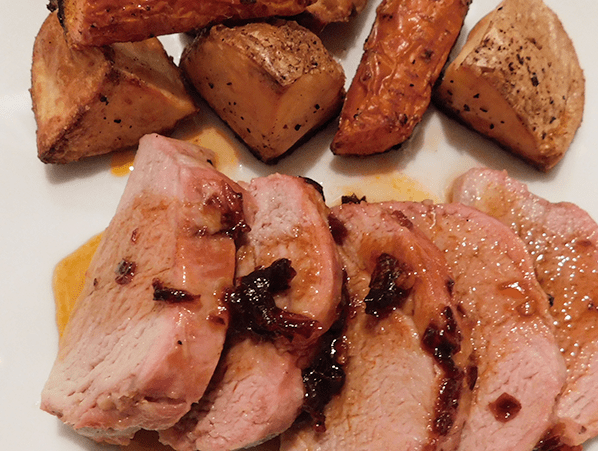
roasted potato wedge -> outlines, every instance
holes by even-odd
[[[313,31],[318,32],[322,30],[327,25],[331,23],[346,22],[352,17],[360,13],[365,8],[368,0],[316,0],[316,2],[307,7],[305,13],[302,14],[299,20],[300,23]]]
[[[332,152],[339,155],[369,155],[383,152],[403,142],[409,137],[429,106],[432,88],[437,79],[460,32],[469,4],[469,0],[384,0],[378,7],[374,26],[364,46],[364,53],[347,94],[340,119],[339,128],[331,145]]]
[[[548,171],[563,157],[582,121],[585,93],[585,80],[573,44],[555,13],[540,0],[505,0],[475,26],[458,56],[448,65],[442,81],[434,92],[434,103],[473,129],[494,140],[513,153],[543,171]]]
[[[342,105],[345,78],[343,68],[332,57],[315,34],[291,21],[281,21],[274,24],[264,23],[254,23],[231,28],[221,25],[214,26],[209,32],[199,36],[185,49],[181,58],[181,67],[185,75],[214,110],[247,145],[260,160],[273,164],[304,137],[338,114]]]
[[[107,47],[76,50],[68,46],[56,14],[52,12],[43,24],[35,41],[33,53],[31,95],[37,127],[38,158],[47,163],[65,163],[137,145],[138,139],[146,133],[155,132],[164,133],[173,128],[179,120],[197,111],[197,106],[185,87],[180,72],[156,38],[136,43],[115,44]]]
[[[58,4],[61,21],[67,32],[69,42],[75,46],[97,46],[121,42],[137,41],[156,36],[199,29],[226,20],[241,20],[274,16],[292,16],[300,13],[315,0],[173,0],[140,0],[133,2],[122,0],[60,0]]]

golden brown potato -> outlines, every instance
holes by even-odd
[[[303,12],[314,0],[151,0],[139,0],[134,2],[122,0],[61,0],[59,4],[59,13],[70,43],[75,46],[97,46],[121,42],[137,41],[161,35],[194,30],[227,20],[238,20],[274,16],[291,16]]]
[[[258,158],[267,163],[274,163],[308,133],[319,127],[337,114],[342,104],[345,78],[342,67],[331,56],[316,35],[293,22],[280,22],[276,24],[256,23],[231,28],[220,25],[213,27],[210,32],[200,36],[182,53],[181,68],[200,94],[217,113],[247,145]]]
[[[443,79],[434,95],[436,104],[475,130],[495,140],[502,146],[543,171],[548,171],[562,158],[582,120],[584,105],[584,78],[573,45],[557,16],[540,0],[506,0],[477,24],[468,37],[466,44],[455,60],[448,65]]]
[[[108,47],[77,50],[69,48],[55,13],[51,13],[43,24],[35,41],[33,54],[31,95],[37,127],[38,158],[47,163],[66,163],[90,156],[102,154],[136,145],[140,137],[149,132],[165,132],[173,128],[180,119],[197,111],[197,107],[185,88],[180,72],[165,52],[159,41],[155,38],[143,42],[116,44]]]
[[[316,2],[307,7],[306,11],[299,19],[301,24],[316,32],[320,31],[327,25],[331,23],[344,22],[348,21],[351,17],[360,13],[365,7],[368,0],[316,0]]]
[[[348,91],[341,115],[339,127],[331,145],[332,152],[339,155],[367,155],[383,152],[405,141],[412,133],[414,128],[420,121],[430,102],[432,86],[437,79],[462,26],[469,4],[469,0],[384,0],[378,8],[375,22],[364,48],[364,53],[354,78]]]

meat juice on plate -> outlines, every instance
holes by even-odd
[[[111,155],[110,164],[110,170],[112,174],[119,177],[128,175],[133,169],[133,164],[136,152],[133,150],[125,150],[127,151],[116,152]]]
[[[433,200],[437,202],[441,201],[438,196],[434,194],[427,188],[419,182],[412,178],[404,174],[397,172],[391,173],[375,174],[359,177],[357,181],[353,184],[341,185],[337,187],[330,187],[330,194],[331,203],[335,205],[341,203],[341,196],[354,194],[359,198],[365,196],[368,202],[379,202],[391,200],[416,201]]]
[[[76,300],[79,296],[83,288],[85,280],[85,273],[98,246],[101,238],[101,233],[91,238],[71,254],[66,257],[56,265],[53,276],[53,287],[56,311],[56,320],[58,329],[61,336],[67,323]]]
[[[203,129],[195,138],[187,140],[200,146],[219,149],[216,159],[216,163],[218,167],[226,169],[230,167],[234,167],[238,164],[237,149],[232,142],[228,140],[221,130],[213,127]],[[135,156],[135,150],[130,150],[112,154],[110,165],[110,169],[112,174],[119,177],[128,175],[133,169],[133,164]]]

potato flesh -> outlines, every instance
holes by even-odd
[[[464,47],[455,60],[449,64],[435,94],[435,103],[457,117],[471,128],[492,139],[518,156],[544,171],[549,171],[563,156],[582,120],[584,97],[584,78],[572,44],[556,16],[539,0],[507,0],[479,22],[470,34]]]
[[[168,57],[157,38],[137,43],[123,43],[100,49],[73,50],[67,44],[61,27],[54,12],[43,24],[34,47],[31,94],[37,127],[38,158],[47,163],[66,163],[90,156],[103,154],[136,145],[140,137],[151,132],[164,132],[173,128],[179,120],[198,109],[184,87],[178,70]]]
[[[254,1],[234,0],[141,0],[134,2],[120,0],[64,0],[58,5],[70,43],[75,46],[98,46],[121,42],[137,41],[156,36],[199,29],[226,20],[239,20],[275,16],[292,16],[302,12],[315,0],[258,0]]]
[[[287,22],[281,26],[259,23],[233,28],[218,26],[212,29],[209,36],[200,37],[183,53],[181,67],[201,95],[259,159],[269,163],[275,162],[307,134],[320,126],[339,112],[343,96],[344,74],[340,65],[333,60],[316,36],[298,25]]]
[[[339,129],[331,145],[332,152],[339,155],[367,155],[383,152],[403,142],[410,137],[415,127],[421,120],[430,103],[432,87],[438,77],[462,26],[469,2],[465,0],[384,0],[378,8],[373,28],[364,46],[364,53],[348,92],[340,119]]]

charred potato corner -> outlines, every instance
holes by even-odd
[[[165,132],[171,130],[179,120],[197,111],[197,107],[184,85],[179,71],[156,38],[133,43],[125,43],[96,48],[74,49],[68,45],[56,13],[51,13],[42,26],[34,44],[31,92],[33,109],[37,124],[37,136],[38,156],[44,163],[68,163],[86,157],[103,154],[137,145],[140,138],[149,132]]]
[[[259,159],[270,164],[276,161],[303,138],[339,113],[343,101],[345,76],[341,65],[335,61],[315,34],[291,21],[281,21],[274,24],[266,23],[254,23],[230,28],[220,24],[200,35],[185,50],[181,59],[181,67],[185,75],[208,103],[244,142]]]

